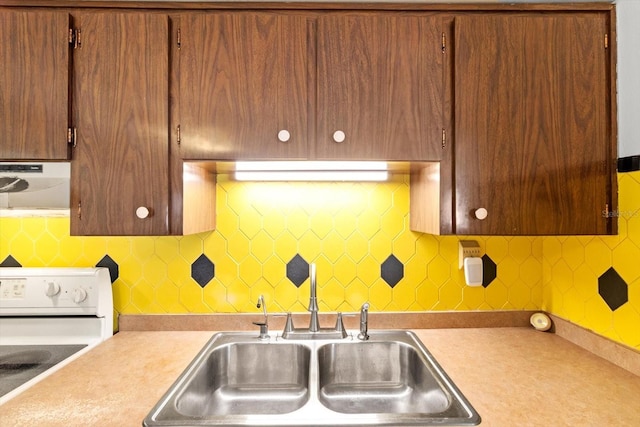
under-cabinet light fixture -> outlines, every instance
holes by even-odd
[[[235,162],[235,179],[241,181],[387,181],[389,173],[386,162],[368,161],[251,161],[247,162]]]

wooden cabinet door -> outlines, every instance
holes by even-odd
[[[300,15],[261,11],[257,12],[226,12],[183,14],[176,18],[180,36],[180,47],[177,53],[177,82],[178,86],[176,124],[180,126],[180,152],[183,159],[289,159],[306,157],[309,138],[308,125],[309,104],[308,55],[308,18]]]
[[[81,47],[74,51],[74,123],[77,128],[77,146],[74,150],[72,164],[72,190],[71,233],[78,235],[159,235],[168,233],[167,217],[169,188],[168,165],[168,72],[169,49],[168,17],[149,13],[88,12],[74,15],[75,23],[81,31]],[[151,215],[145,219],[136,218],[137,207],[147,207]]]
[[[69,14],[64,12],[0,10],[0,25],[2,29],[3,39],[0,45],[0,106],[0,160],[66,160],[70,157],[67,141],[68,118],[69,66],[69,44],[68,37],[70,25]]]
[[[604,40],[607,33],[607,15],[595,13],[507,14],[455,17],[455,221],[457,234],[553,235],[605,234],[615,232],[610,220],[603,213],[611,203],[615,176],[611,129],[610,67],[608,51]],[[486,208],[488,215],[484,220],[475,219],[474,212],[479,208]]]
[[[444,59],[442,43],[443,19],[438,15],[433,15],[385,12],[373,13],[332,13],[319,18],[317,35],[318,85],[317,158],[325,159],[439,160],[441,155],[444,101]],[[344,132],[344,141],[336,142],[333,135],[337,131]]]

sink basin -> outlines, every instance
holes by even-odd
[[[142,422],[144,426],[337,426],[387,426],[478,425],[481,418],[415,335],[405,331],[370,331],[370,340],[358,341],[353,333],[344,339],[283,339],[272,334],[268,340],[259,340],[256,333],[216,333]]]
[[[294,344],[270,345],[243,342],[230,344],[215,348],[206,356],[174,399],[177,413],[192,417],[205,417],[240,414],[284,414],[299,408],[309,399],[309,373],[310,349]]]
[[[326,345],[321,348],[318,355],[319,367],[319,399],[328,408],[341,413],[391,413],[396,414],[413,413],[437,414],[447,411],[452,405],[453,399],[414,348],[402,342],[365,342],[358,345],[339,343]]]

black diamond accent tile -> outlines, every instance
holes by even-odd
[[[96,267],[105,267],[109,269],[110,278],[112,283],[113,283],[118,279],[119,275],[119,266],[109,255],[105,255],[96,265]]]
[[[300,287],[305,280],[309,277],[309,265],[298,253],[286,264],[286,276],[296,287]]]
[[[618,172],[631,172],[640,170],[640,155],[634,155],[636,156],[631,156],[618,159]]]
[[[393,288],[404,276],[404,266],[394,255],[390,255],[381,265],[381,277],[389,286]]]
[[[22,267],[22,265],[14,258],[10,255],[9,254],[1,264],[0,262],[0,267]]]
[[[628,301],[628,285],[620,276],[612,266],[598,278],[598,291],[600,295],[613,312]]]
[[[497,266],[493,260],[486,254],[482,256],[483,274],[482,286],[486,288],[486,287],[490,285],[493,280],[497,277]]]
[[[198,257],[198,259],[192,263],[191,268],[191,277],[203,288],[214,278],[215,274],[215,266],[213,263],[206,255],[203,254]]]

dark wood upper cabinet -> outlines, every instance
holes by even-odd
[[[69,150],[67,142],[68,116],[69,69],[70,51],[68,37],[70,25],[69,13],[54,11],[26,11],[0,10],[0,25],[4,38],[0,46],[0,120],[0,160],[68,160]]]
[[[338,159],[439,160],[443,125],[443,101],[444,81],[442,43],[443,19],[437,14],[361,13],[339,12],[321,15],[259,11],[249,12],[182,14],[174,18],[180,32],[180,47],[177,51],[175,127],[180,126],[180,156],[184,159]],[[334,137],[336,131],[345,132],[345,141],[336,144]]]
[[[262,11],[258,12],[239,12],[186,13],[175,17],[173,24],[179,28],[180,39],[175,61],[177,90],[175,110],[175,126],[180,126],[180,156],[184,159],[278,159],[306,158],[309,139],[308,113],[310,106],[308,102],[310,83],[308,79],[309,53],[308,19],[301,15]]]
[[[617,208],[616,156],[615,7],[601,3],[569,5],[528,5],[334,4],[328,8],[269,4],[227,10],[228,6],[198,1],[168,13],[158,2],[140,2],[135,12],[116,2],[97,5],[76,1],[64,9],[0,9],[0,23],[6,36],[0,51],[0,158],[4,160],[68,160],[67,129],[76,127],[77,135],[72,157],[71,232],[77,235],[162,235],[213,229],[216,160],[301,159],[410,161],[411,165],[410,214],[412,230],[440,234],[487,235],[588,235],[617,233],[617,220],[609,213]],[[80,45],[70,53],[69,24],[80,30]],[[138,219],[137,208],[145,208],[150,215]]]
[[[318,18],[317,43],[317,80],[317,127],[316,156],[323,159],[440,160],[444,104],[443,42],[444,21],[441,15],[394,13],[354,13],[325,14]],[[336,131],[344,133],[344,140],[337,143],[333,136]]]
[[[74,50],[74,96],[73,103],[74,125],[77,129],[77,146],[74,150],[72,165],[71,198],[71,233],[83,235],[159,235],[168,233],[169,173],[169,114],[168,110],[169,66],[169,17],[157,14],[144,13],[87,12],[74,14],[75,24],[81,31],[81,47]],[[149,211],[148,218],[137,218],[136,211],[141,207]]]
[[[617,203],[615,192],[615,140],[612,136],[611,62],[605,35],[609,33],[607,13],[578,13],[528,14],[491,14],[455,17],[455,106],[454,233],[459,234],[543,235],[611,234],[617,232],[615,223],[605,213]],[[479,207],[487,210],[486,220],[479,220],[474,214]]]

